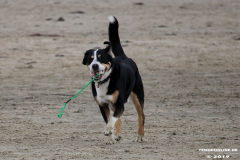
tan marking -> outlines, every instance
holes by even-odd
[[[98,97],[94,97],[97,103],[102,107],[104,106],[104,103],[100,103],[97,98]]]
[[[108,72],[111,67],[111,63],[109,61],[109,64],[100,63],[107,68],[106,72]]]
[[[138,99],[136,94],[133,92],[131,92],[131,97],[133,101],[138,114],[138,121],[139,125],[138,130],[138,136],[139,134],[142,138],[144,135],[144,126],[145,116],[143,110],[143,106],[140,105],[139,99]]]
[[[120,118],[118,118],[118,120],[115,125],[116,125],[116,129],[115,136],[118,134],[122,133],[121,130],[121,125],[122,123]]]
[[[114,117],[119,118],[120,118],[121,114],[122,116],[123,111],[120,113],[116,116]],[[111,107],[112,112],[113,110],[113,116],[116,109],[115,107]]]
[[[100,55],[99,53],[98,58],[102,56]]]
[[[116,127],[116,129],[115,136],[120,133],[121,133],[121,126],[122,122],[120,118],[120,117],[119,115],[118,120],[115,125]],[[115,107],[111,107],[111,110],[113,111],[113,115],[115,111]],[[120,113],[120,115],[121,115],[121,114]]]
[[[92,54],[91,58],[93,59],[94,57]]]
[[[112,101],[110,101],[114,104],[115,104],[118,98],[119,92],[117,89],[112,95]],[[114,117],[119,118],[120,118],[121,114],[122,116],[123,111],[120,113],[116,116]],[[114,115],[115,109],[116,109],[114,105],[113,104],[113,108],[112,106],[111,109],[113,112]]]
[[[112,103],[115,104],[118,98],[119,92],[117,89],[112,95]]]

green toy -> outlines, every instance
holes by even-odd
[[[61,110],[61,113],[59,114],[58,115],[59,118],[61,118],[63,113],[63,111],[65,108],[67,103],[71,101],[73,99],[77,97],[79,93],[81,93],[91,82],[92,84],[92,82],[99,74],[99,73],[85,86],[84,87],[84,88],[78,92],[75,96],[71,98],[66,102],[65,102],[64,106]]]

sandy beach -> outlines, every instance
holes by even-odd
[[[123,0],[119,1],[103,0],[63,0],[19,0],[15,1],[3,0],[0,5],[0,159],[38,160],[79,159],[124,159],[133,160],[146,159],[153,160],[223,159],[240,160],[240,41],[240,0],[203,0],[199,1],[191,0]],[[89,82],[91,78],[86,68],[82,63],[83,56],[86,50],[97,47],[104,48],[103,42],[108,40],[108,15],[114,15],[118,20],[120,25],[119,32],[123,48],[128,57],[132,58],[137,64],[142,77],[145,91],[145,134],[144,141],[140,143],[134,141],[137,134],[137,112],[131,100],[125,104],[125,110],[122,117],[122,140],[113,145],[105,145],[109,138],[103,135],[105,125],[97,104],[93,99],[90,85],[86,89],[67,105],[61,119],[57,116],[66,101],[73,96]],[[223,151],[205,151],[200,149],[231,149]]]

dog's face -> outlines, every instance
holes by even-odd
[[[92,78],[95,77],[99,72],[99,74],[95,79],[95,81],[99,81],[105,79],[107,76],[110,69],[112,65],[112,57],[110,53],[109,54],[110,46],[109,46],[104,49],[97,49],[95,50],[91,49],[87,51],[86,52],[84,56],[83,61],[82,63],[87,66],[88,69]]]

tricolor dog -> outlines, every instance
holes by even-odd
[[[124,111],[124,103],[126,103],[130,95],[131,96],[138,114],[138,132],[137,141],[142,141],[144,134],[144,124],[145,118],[143,110],[144,106],[144,92],[142,80],[137,67],[136,63],[131,59],[126,56],[121,45],[118,30],[119,25],[117,20],[114,16],[109,16],[109,42],[103,42],[108,46],[104,49],[97,49],[95,50],[91,49],[86,52],[83,59],[83,65],[86,65],[90,73],[91,77],[95,77],[99,72],[99,74],[96,78],[92,83],[92,93],[94,98],[98,104],[102,115],[105,122],[106,126],[104,133],[106,135],[111,135],[111,139],[109,144],[115,143],[116,141],[121,139],[121,122],[120,118]],[[110,116],[110,108],[114,114]],[[114,59],[111,54],[111,49],[115,57]],[[114,134],[114,132],[116,126],[116,130]]]

